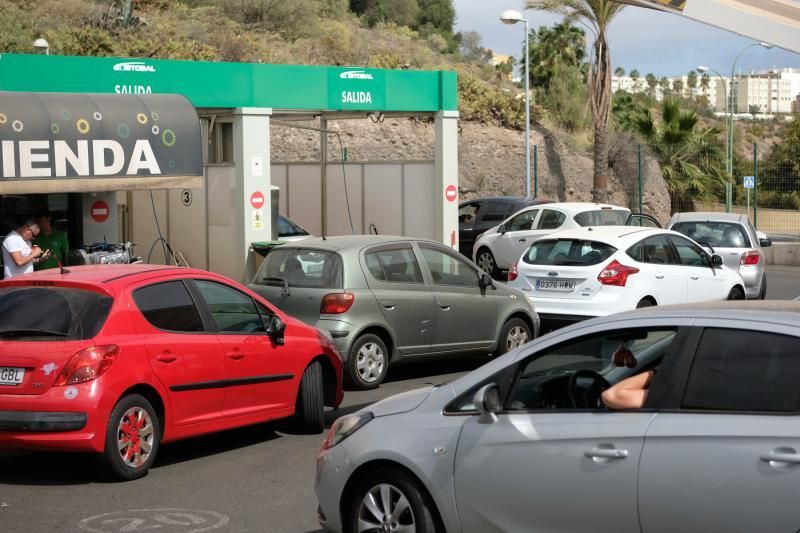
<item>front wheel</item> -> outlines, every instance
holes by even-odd
[[[348,524],[345,530],[349,533],[377,533],[390,532],[437,533],[438,529],[434,520],[433,505],[427,495],[416,480],[402,470],[387,467],[378,469],[369,473],[358,483],[349,506]]]
[[[121,399],[113,409],[107,427],[105,447],[102,458],[107,471],[113,478],[126,481],[137,479],[146,475],[155,458],[160,441],[161,431],[158,419],[150,402],[141,395],[133,394]]]
[[[745,300],[745,294],[742,288],[738,286],[734,286],[730,291],[727,300]]]
[[[487,248],[484,247],[479,250],[475,258],[475,263],[485,272],[489,274],[492,278],[497,279],[499,278],[500,272],[495,259],[491,251]]]
[[[359,390],[376,389],[385,378],[388,370],[389,356],[386,346],[382,339],[376,335],[368,333],[361,336],[354,342],[350,350],[346,365],[348,384]]]
[[[761,289],[759,295],[759,299],[763,301],[766,297],[767,287],[767,279],[765,275],[762,280]]]
[[[502,355],[533,340],[533,336],[529,325],[521,319],[517,318],[512,318],[505,323],[501,331],[498,341],[498,347],[496,351],[497,356]]]
[[[324,391],[322,375],[322,367],[320,362],[315,361],[306,368],[301,379],[297,400],[297,416],[300,429],[303,433],[313,434],[317,434],[323,431],[325,426],[324,419]]]

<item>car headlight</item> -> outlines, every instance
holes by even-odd
[[[335,446],[354,433],[375,417],[372,412],[367,411],[344,416],[339,418],[334,422],[325,439],[322,445],[322,450],[326,450]]]

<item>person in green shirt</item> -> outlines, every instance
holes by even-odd
[[[35,266],[36,270],[40,270],[53,268],[57,268],[60,264],[65,265],[69,247],[67,236],[62,232],[52,227],[51,214],[47,211],[41,211],[35,215],[35,220],[41,230],[34,240],[34,244],[38,246],[44,251],[50,250],[49,257]]]

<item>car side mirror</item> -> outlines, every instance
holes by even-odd
[[[493,286],[493,281],[490,275],[482,271],[479,278],[479,285],[481,289],[485,289]]]
[[[711,256],[711,259],[712,267],[718,267],[723,265],[723,258],[718,255],[715,254]]]
[[[478,422],[484,424],[494,423],[497,419],[496,414],[501,411],[499,387],[493,382],[482,387],[478,390],[473,398],[473,404],[479,412],[480,416]]]
[[[503,234],[507,232],[508,231],[507,227],[503,224],[498,227],[498,233]]]
[[[761,247],[770,247],[772,246],[772,242],[771,239],[766,238],[764,239],[760,239],[759,242]]]
[[[265,328],[268,335],[273,342],[278,345],[284,345],[284,339],[285,325],[278,315],[272,315],[265,324]]]

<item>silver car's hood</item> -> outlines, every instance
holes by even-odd
[[[386,398],[366,408],[373,413],[375,417],[391,415],[407,412],[415,409],[429,396],[434,389],[433,385],[426,387],[405,392]]]

